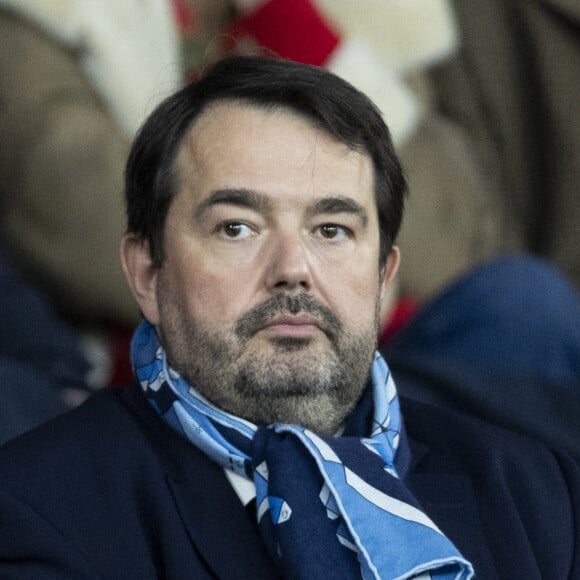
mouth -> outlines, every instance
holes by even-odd
[[[324,334],[331,343],[335,344],[341,332],[341,323],[332,311],[307,294],[302,294],[295,296],[287,294],[276,294],[268,300],[254,307],[239,319],[236,325],[235,332],[238,337],[243,340],[249,340],[257,334],[264,336],[276,342],[303,344],[319,337]]]
[[[285,315],[276,317],[265,324],[261,329],[261,331],[278,338],[287,338],[308,339],[312,338],[317,334],[325,331],[319,320],[309,315],[303,314],[299,315]]]

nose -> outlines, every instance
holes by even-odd
[[[285,235],[278,238],[269,252],[266,280],[269,291],[276,291],[282,290],[287,291],[296,289],[301,290],[310,290],[312,286],[312,274],[308,251],[303,240],[298,236]]]

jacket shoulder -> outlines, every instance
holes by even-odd
[[[120,431],[131,430],[133,421],[120,401],[120,390],[107,389],[94,395],[79,407],[63,414],[24,434],[0,446],[0,470],[5,481],[11,472],[17,474],[38,469],[39,463],[58,462],[61,457],[63,462],[69,463],[87,456],[105,452],[121,435]]]
[[[401,405],[408,436],[417,451],[408,480],[418,499],[430,513],[442,515],[438,522],[466,555],[474,560],[480,559],[484,545],[493,562],[493,568],[509,572],[505,577],[523,577],[527,565],[532,576],[540,570],[542,577],[572,577],[580,571],[580,469],[577,463],[564,453],[549,449],[538,441],[479,419],[440,407],[402,398]],[[461,501],[462,518],[450,517],[450,505]],[[479,547],[470,540],[476,527],[482,532]],[[458,486],[452,489],[450,482]]]

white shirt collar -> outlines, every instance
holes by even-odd
[[[225,474],[230,483],[244,506],[250,503],[256,496],[256,490],[254,482],[247,478],[240,475],[229,469],[224,469]]]

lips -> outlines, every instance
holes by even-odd
[[[303,325],[312,325],[320,328],[321,326],[317,319],[309,315],[287,315],[283,316],[276,317],[264,325],[264,329],[271,326],[282,325],[300,326]]]
[[[261,330],[279,336],[283,336],[301,338],[308,338],[312,336],[323,329],[319,320],[312,316],[305,314],[299,315],[285,315],[276,317],[266,323]]]

